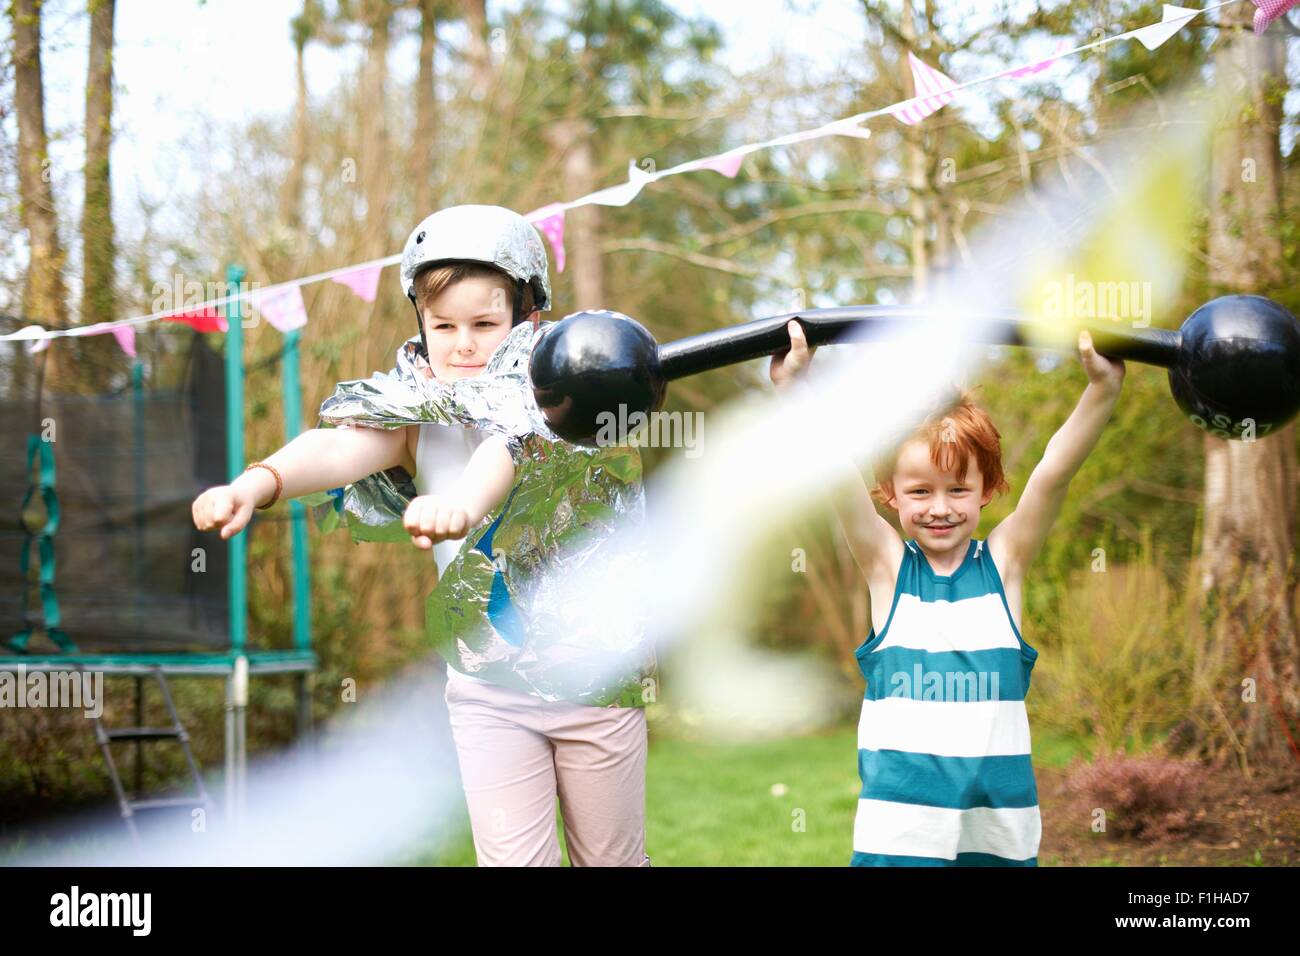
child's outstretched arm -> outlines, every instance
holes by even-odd
[[[878,511],[859,470],[845,458],[841,469],[849,476],[844,494],[834,494],[832,502],[855,562],[866,579],[870,581],[886,578],[897,568],[902,558],[904,546],[898,532]]]
[[[413,470],[407,451],[405,428],[340,427],[308,430],[263,460],[279,472],[283,484],[279,498],[286,499],[343,486],[380,471],[401,465]],[[192,516],[198,530],[219,530],[223,540],[231,537],[246,526],[255,508],[275,495],[276,480],[268,469],[256,468],[242,474],[229,484],[210,488],[197,497],[192,505]]]
[[[1079,334],[1079,356],[1090,381],[1071,415],[1050,440],[1039,463],[1034,469],[1014,510],[990,532],[988,540],[1003,556],[1006,576],[1022,576],[1040,550],[1063,505],[1070,482],[1096,444],[1117,403],[1125,373],[1124,360],[1111,360],[1095,352],[1089,332],[1085,330]]]
[[[430,550],[436,542],[461,538],[502,502],[514,483],[515,469],[506,438],[495,435],[485,440],[475,451],[455,485],[446,494],[417,496],[409,504],[402,520],[415,545],[423,550]]]
[[[843,460],[841,469],[848,478],[846,494],[833,496],[833,505],[844,530],[854,559],[865,576],[870,580],[897,567],[902,555],[902,542],[897,532],[878,512],[859,471],[847,458]],[[786,325],[791,341],[790,348],[774,354],[769,367],[769,378],[778,389],[784,389],[804,373],[817,349],[809,348],[802,327],[798,321],[793,319]]]

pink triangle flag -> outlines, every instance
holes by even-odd
[[[903,103],[890,111],[905,125],[915,125],[954,99],[956,94],[952,91],[958,84],[941,72],[925,64],[909,51],[908,58],[914,82],[916,93],[914,98]]]
[[[1261,35],[1273,21],[1280,18],[1288,11],[1296,6],[1300,0],[1251,0],[1257,8],[1253,22],[1253,26],[1255,35]]]
[[[133,324],[114,325],[110,330],[118,344],[127,356],[136,358],[135,341],[135,330]]]
[[[134,343],[135,333],[133,324],[123,323],[100,328],[82,327],[71,330],[69,335],[89,337],[97,336],[111,332],[122,351],[130,357],[135,358],[136,354]]]
[[[1066,42],[1062,41],[1057,44],[1056,50],[1052,57],[1017,69],[1010,70],[1000,75],[1017,78],[1033,75],[1043,71],[1058,62],[1060,56],[1067,48]]]
[[[736,153],[725,153],[703,159],[696,164],[696,168],[703,169],[709,169],[720,173],[729,178],[735,178],[744,160],[744,153]]]
[[[333,282],[346,286],[355,294],[364,301],[371,302],[375,301],[382,266],[375,265],[351,271],[332,277]]]
[[[258,291],[253,293],[252,302],[272,326],[282,332],[287,332],[307,324],[307,317],[300,286],[295,284],[268,291]]]
[[[565,210],[561,203],[552,203],[529,214],[526,218],[547,238],[554,252],[557,272],[563,272],[566,260],[564,242],[564,232]]]

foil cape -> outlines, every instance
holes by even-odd
[[[644,559],[631,543],[645,513],[639,450],[628,446],[589,448],[566,443],[549,429],[532,395],[527,364],[534,343],[554,325],[521,323],[510,332],[478,376],[445,383],[435,378],[419,350],[417,335],[398,348],[394,370],[339,384],[320,409],[320,427],[352,426],[390,428],[429,423],[477,428],[505,436],[516,470],[515,483],[505,502],[471,531],[425,602],[426,634],[434,648],[458,671],[540,697],[601,706],[639,706],[652,698],[655,662],[645,623],[629,609],[597,614],[592,607],[565,606],[554,583],[591,565],[607,572],[645,575]],[[422,559],[401,523],[408,502],[417,494],[413,478],[400,466],[367,477],[336,492],[300,497],[327,530],[345,521],[354,541],[398,541],[412,550],[412,560]]]

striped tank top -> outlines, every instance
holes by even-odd
[[[888,619],[879,636],[872,632],[855,654],[867,685],[858,731],[858,759],[862,784],[854,828],[853,866],[1036,866],[1041,826],[1025,702],[1037,651],[1025,643],[1011,616],[1001,578],[982,540],[971,539],[963,562],[952,575],[936,575],[914,540],[907,540]]]

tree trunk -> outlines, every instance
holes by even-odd
[[[15,0],[10,10],[13,22],[15,101],[18,123],[18,164],[23,226],[28,236],[30,259],[23,293],[23,319],[44,325],[64,327],[67,323],[66,302],[62,273],[65,257],[59,242],[45,123],[40,51],[40,3],[36,0]]]
[[[389,137],[386,116],[387,60],[390,12],[386,0],[370,0],[368,10],[369,38],[364,69],[361,162],[359,172],[366,201],[367,221],[371,226],[366,231],[367,257],[377,257],[388,251],[382,225],[386,220],[386,208],[390,179]]]
[[[599,251],[601,231],[600,206],[591,204],[568,211],[565,220],[567,268],[571,273],[575,298],[574,310],[606,308],[602,259]],[[593,127],[586,119],[568,117],[549,126],[546,136],[561,158],[564,197],[574,197],[585,195],[596,190],[592,143]]]
[[[435,132],[437,121],[436,77],[434,60],[437,38],[437,14],[434,0],[420,0],[421,25],[419,62],[416,95],[416,124],[411,154],[410,177],[413,184],[414,214],[411,218],[416,221],[434,211]]]
[[[83,263],[82,324],[88,324],[116,319],[115,275],[115,240],[112,213],[110,168],[115,0],[92,0],[88,71],[85,98],[85,188],[82,223]]]
[[[1291,605],[1296,507],[1296,445],[1293,424],[1252,442],[1227,441],[1206,435],[1205,524],[1201,560],[1202,590],[1217,609],[1212,634],[1222,659],[1236,664],[1218,698],[1228,725],[1219,736],[1205,741],[1207,751],[1221,755],[1230,745],[1244,765],[1296,758],[1300,701],[1297,638]],[[1246,3],[1221,9],[1223,28],[1214,51],[1215,83],[1222,88],[1244,91],[1215,135],[1209,235],[1210,282],[1216,293],[1270,293],[1282,285],[1280,122],[1286,83],[1280,35],[1252,36],[1249,25],[1255,8]],[[1254,681],[1255,702],[1242,699],[1245,681]]]
[[[387,0],[368,0],[365,10],[369,33],[361,96],[361,143],[357,173],[365,201],[365,220],[362,228],[359,255],[364,260],[378,258],[390,252],[388,226],[391,220],[388,214],[392,165],[386,116],[387,56],[389,46],[391,9]],[[370,346],[375,337],[365,335],[363,367],[371,368]],[[362,325],[367,332],[372,310],[362,312]],[[404,225],[409,216],[401,216]]]
[[[304,9],[304,14],[294,22],[294,39],[296,55],[296,84],[295,123],[290,167],[284,183],[281,204],[281,218],[291,231],[297,232],[303,227],[303,202],[306,165],[308,161],[309,139],[309,104],[305,68],[305,48],[310,38],[308,12]]]
[[[921,125],[917,124],[903,126],[908,168],[909,202],[911,225],[911,261],[913,284],[912,295],[913,301],[921,301],[927,296],[929,281],[928,233],[930,220],[927,202],[929,187],[927,173],[927,159],[923,145]],[[914,83],[907,65],[907,52],[916,48],[916,35],[912,0],[903,0],[900,31],[908,46],[899,53],[904,76],[904,90],[907,97],[916,95]]]
[[[470,62],[473,80],[471,91],[474,99],[481,99],[491,87],[492,77],[492,64],[487,40],[488,32],[485,0],[460,0],[469,35],[467,55]]]

